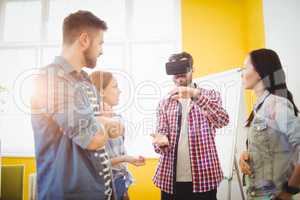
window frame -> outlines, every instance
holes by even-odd
[[[123,54],[122,66],[120,66],[120,70],[125,71],[129,74],[132,74],[133,70],[133,49],[134,45],[139,44],[147,45],[160,44],[166,44],[174,46],[174,53],[181,51],[182,47],[181,40],[182,36],[181,29],[181,0],[173,0],[174,4],[174,37],[167,39],[137,39],[133,38],[132,29],[133,8],[134,0],[125,0],[125,37],[115,40],[106,40],[105,45],[109,46],[116,45],[122,48]],[[61,48],[61,42],[59,41],[53,42],[47,41],[47,20],[49,16],[50,4],[50,0],[29,0],[32,1],[41,1],[41,12],[40,37],[40,41],[30,42],[8,42],[4,41],[4,33],[5,11],[6,2],[25,1],[27,0],[0,0],[0,50],[5,50],[10,49],[17,50],[27,48],[34,49],[36,57],[35,60],[37,69],[48,63],[43,63],[43,52],[45,48]],[[35,155],[28,155],[28,153],[16,152],[16,155],[9,153],[3,152],[3,156],[22,157],[31,157]],[[132,121],[133,117],[129,108],[126,112],[129,120]]]

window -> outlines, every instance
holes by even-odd
[[[117,112],[121,113],[126,120],[128,129],[126,135],[126,145],[130,146],[127,151],[132,154],[137,154],[141,151],[147,152],[147,156],[155,156],[149,134],[155,130],[155,111],[158,101],[170,86],[170,81],[165,74],[164,65],[170,55],[180,51],[180,0],[71,0],[1,0],[0,5],[0,58],[3,71],[5,68],[5,73],[0,73],[0,85],[5,85],[9,91],[5,113],[0,114],[0,130],[2,134],[2,143],[3,153],[7,155],[33,155],[33,135],[31,129],[28,97],[31,86],[30,82],[21,84],[24,89],[20,92],[14,90],[18,84],[18,80],[30,69],[46,65],[52,61],[54,57],[60,53],[60,46],[62,38],[62,22],[67,15],[78,10],[89,10],[107,22],[109,28],[105,35],[104,53],[99,60],[96,69],[105,69],[113,72],[117,78],[122,92],[120,104],[117,108]],[[16,105],[16,100],[27,105],[22,109]]]
[[[37,1],[8,1],[4,4],[5,18],[4,16],[3,39],[6,42],[27,42],[40,41],[41,17],[41,2]]]

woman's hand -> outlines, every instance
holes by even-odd
[[[145,158],[142,156],[135,157],[133,156],[126,156],[125,158],[125,162],[129,163],[135,166],[144,166],[145,164]]]
[[[249,159],[250,161],[250,156],[248,152],[246,151],[244,151],[241,155],[240,157],[239,164],[241,170],[243,174],[250,175],[252,174],[251,169],[248,163]]]
[[[128,191],[124,193],[123,198],[122,200],[130,200],[128,193]]]
[[[282,192],[276,197],[282,200],[292,200],[292,195],[290,193]]]

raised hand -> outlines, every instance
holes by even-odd
[[[125,161],[135,166],[144,166],[145,164],[145,158],[142,156],[134,157],[136,156],[126,156],[126,157]]]
[[[151,134],[152,138],[153,136],[153,140],[152,142],[153,144],[158,146],[159,147],[164,147],[169,145],[169,141],[166,135],[158,133]]]
[[[179,86],[181,87],[177,87],[173,89],[170,93],[172,99],[176,99],[177,100],[181,98],[189,98],[198,96],[200,94],[200,90],[195,88],[189,87],[185,87]]]
[[[251,175],[252,174],[251,169],[248,163],[249,159],[250,161],[250,156],[248,152],[244,151],[241,155],[240,157],[239,164],[240,168],[242,172],[243,173],[247,175]]]

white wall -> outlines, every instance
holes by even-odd
[[[285,69],[287,76],[288,86],[294,95],[295,101],[298,107],[300,107],[300,21],[300,0],[264,0],[264,15],[266,43],[266,47],[273,49],[278,52]],[[296,200],[300,200],[300,194],[293,198]]]
[[[265,24],[266,44],[267,48],[271,48],[278,52],[284,66],[287,76],[288,86],[294,95],[295,101],[298,107],[300,107],[300,21],[300,0],[264,0],[264,18]]]

